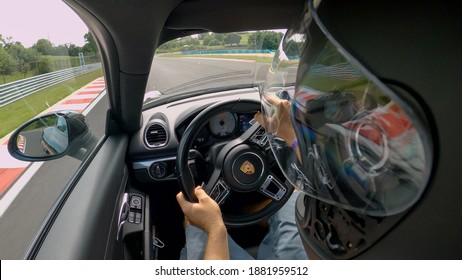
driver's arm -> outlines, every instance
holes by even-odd
[[[217,203],[207,195],[202,188],[199,187],[195,189],[195,194],[198,200],[198,203],[192,203],[186,200],[184,196],[181,192],[177,194],[177,199],[180,206],[190,223],[206,232],[208,236],[204,257],[205,260],[220,259],[224,260],[229,258],[229,253],[227,235],[227,231],[223,221],[221,211]]]
[[[272,96],[270,96],[265,99],[266,102],[271,104],[276,111],[276,113],[272,116],[264,116],[261,112],[257,112],[254,117],[258,121],[260,125],[266,129],[268,133],[271,133],[284,140],[288,146],[294,148],[297,156],[299,160],[301,160],[300,151],[296,141],[297,139],[292,123],[290,119],[290,102],[287,100]],[[272,128],[276,131],[271,131]]]

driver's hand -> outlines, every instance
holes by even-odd
[[[209,197],[201,187],[197,187],[195,190],[195,194],[198,200],[198,203],[193,203],[186,200],[182,192],[178,193],[176,197],[179,204],[184,214],[191,224],[201,229],[208,234],[216,230],[224,228],[224,223],[222,217],[221,211],[217,203],[213,199]]]
[[[260,124],[260,125],[266,129],[268,133],[271,133],[282,139],[286,141],[288,145],[292,144],[296,137],[291,121],[290,116],[290,105],[289,101],[273,96],[267,96],[265,100],[267,103],[271,104],[275,111],[273,116],[264,116],[261,112],[257,112],[254,117]]]

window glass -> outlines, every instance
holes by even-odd
[[[94,136],[100,140],[104,135],[106,110],[108,105],[103,74],[97,46],[92,34],[78,16],[61,1],[49,0],[38,1],[26,0],[0,0],[2,15],[0,19],[0,259],[15,259],[22,258],[50,211],[57,202],[86,157],[65,156],[56,160],[32,163],[18,160],[10,156],[7,150],[7,144],[13,131],[26,122],[40,115],[58,111],[74,111],[82,114]],[[72,126],[66,126],[65,118],[59,117],[52,131],[46,136],[72,133]],[[38,142],[23,135],[18,140],[18,148],[26,150]]]
[[[258,86],[264,81],[270,64],[284,34],[286,30],[268,30],[266,31],[254,31],[231,33],[206,33],[183,37],[165,43],[157,49],[152,65],[145,96],[145,106],[165,97],[169,98],[173,96],[194,93],[202,93]]]

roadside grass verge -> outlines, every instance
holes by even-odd
[[[254,61],[258,63],[264,63],[269,64],[272,62],[273,58],[273,54],[218,54],[205,54],[191,55],[173,54],[169,54],[167,55],[163,55],[163,57],[173,57],[177,58],[184,57],[205,58],[227,59],[244,60],[249,61]]]
[[[2,138],[25,122],[31,119],[77,90],[94,80],[102,76],[103,76],[102,69],[98,69],[56,85],[52,86],[0,108],[0,138]]]
[[[12,82],[23,79],[35,76],[37,75],[37,71],[35,70],[31,71],[29,71],[24,75],[20,73],[16,72],[12,74],[8,75],[0,75],[0,85]]]

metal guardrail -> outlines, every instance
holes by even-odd
[[[2,85],[0,85],[0,107],[7,105],[20,99],[37,92],[43,89],[57,84],[78,76],[92,71],[102,67],[100,63],[99,63],[75,67],[58,71],[40,75],[20,80]]]

